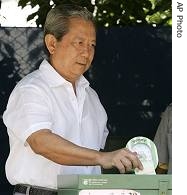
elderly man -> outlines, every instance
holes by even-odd
[[[42,62],[39,69],[28,75],[19,82],[11,94],[8,103],[6,111],[4,112],[3,119],[8,131],[10,142],[10,153],[6,163],[6,174],[10,183],[15,186],[14,194],[57,194],[57,174],[101,174],[101,168],[108,169],[115,167],[122,173],[135,168],[144,169],[136,154],[125,149],[121,149],[110,152],[101,152],[100,149],[104,148],[105,143],[108,133],[106,125],[107,121],[107,115],[96,93],[90,86],[83,73],[89,69],[94,56],[96,41],[96,31],[92,14],[85,8],[74,5],[61,5],[49,10],[44,27],[44,41],[49,54],[49,59]]]

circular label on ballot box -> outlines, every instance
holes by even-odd
[[[147,138],[142,136],[137,136],[139,137],[135,137],[128,141],[127,145],[126,146],[129,150],[133,152],[137,152],[137,154],[140,160],[143,165],[144,169],[143,170],[139,170],[135,169],[135,174],[156,174],[155,170],[158,164],[158,158],[157,149],[153,141]]]

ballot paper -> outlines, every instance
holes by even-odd
[[[134,171],[136,175],[142,175],[140,174],[145,175],[156,175],[155,169],[153,165],[152,161],[141,161],[143,165],[144,169],[142,170],[140,170],[136,168]]]
[[[149,175],[154,175],[156,174],[155,170],[158,164],[158,158],[157,149],[154,143],[149,139],[145,137],[139,136],[137,137],[135,137],[128,141],[126,148],[133,152],[137,152],[137,154],[144,168],[143,170],[136,169],[134,170],[135,174],[140,175],[140,174]]]
[[[96,189],[92,190],[81,190],[79,193],[79,195],[141,195],[140,193],[133,190],[113,189]]]

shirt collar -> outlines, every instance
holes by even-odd
[[[57,87],[61,85],[68,84],[70,84],[70,82],[66,80],[57,72],[56,71],[49,63],[46,59],[44,59],[41,64],[39,68],[39,69],[44,77],[45,77],[45,81],[49,84],[50,87]],[[89,86],[89,82],[82,74],[78,80],[77,79],[76,86],[79,87],[80,87],[80,86],[85,88]]]

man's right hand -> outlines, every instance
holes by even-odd
[[[132,152],[129,150],[125,148],[110,152],[102,152],[99,159],[98,160],[99,164],[105,169],[110,169],[114,167],[116,167],[119,171],[120,173],[124,173],[130,171],[131,171],[136,168],[143,170],[143,166],[141,162],[138,157],[136,152]]]

